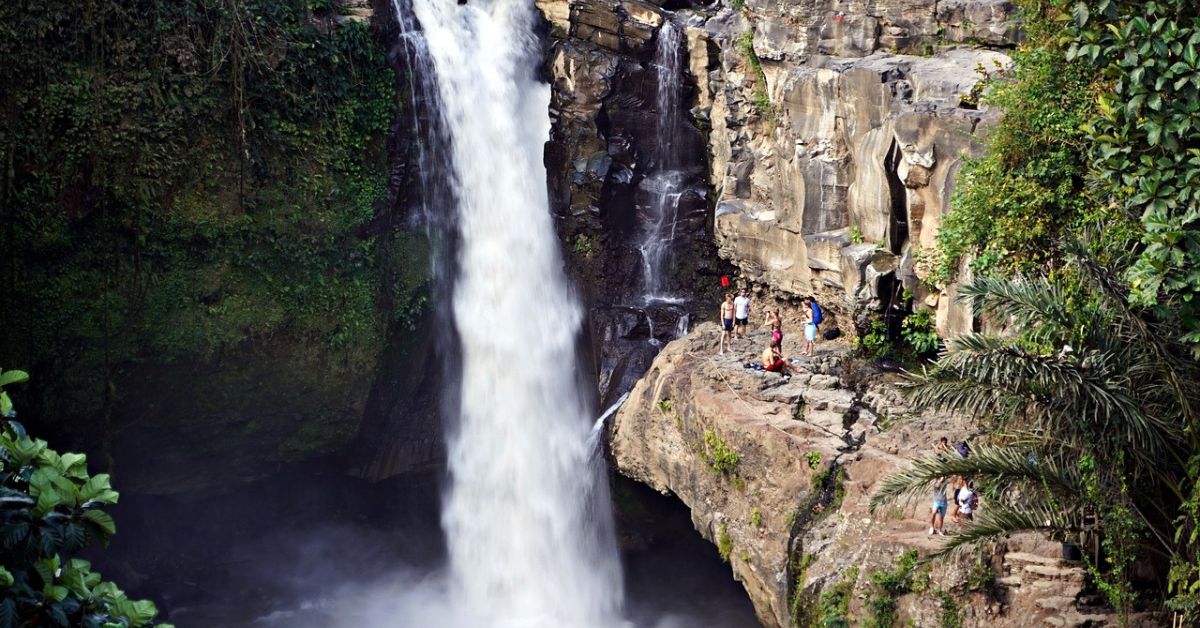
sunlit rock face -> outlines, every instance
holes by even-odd
[[[870,597],[878,595],[870,574],[894,570],[897,557],[912,549],[929,557],[946,539],[927,534],[929,507],[926,497],[871,510],[869,501],[883,480],[928,452],[940,436],[955,438],[969,431],[970,418],[908,408],[895,386],[898,376],[880,373],[845,359],[850,350],[846,343],[822,343],[815,358],[800,359],[791,378],[744,368],[743,361],[767,341],[767,331],[753,332],[750,343],[735,343],[735,351],[717,354],[720,331],[716,324],[704,323],[686,337],[669,343],[614,417],[610,431],[612,456],[619,471],[683,502],[690,509],[693,526],[727,555],[732,576],[744,587],[762,625],[772,627],[822,625],[821,595],[840,583],[851,588],[848,605],[851,625],[862,625],[872,614]],[[1033,533],[1012,536],[978,554],[966,552],[934,560],[922,568],[929,585],[896,597],[896,625],[944,626],[943,590],[954,602],[953,610],[962,626],[1116,626],[1117,618],[1085,585],[1085,563],[1063,560],[1062,546]],[[1162,625],[1151,615],[1130,617],[1131,626]],[[784,353],[798,354],[799,338],[785,334]],[[980,572],[990,568],[996,575],[990,586],[980,586]]]
[[[1005,2],[914,2],[872,3],[871,9],[816,2],[782,11],[750,2],[751,13],[724,12],[708,20],[705,34],[719,49],[719,62],[709,75],[713,91],[710,140],[712,181],[717,199],[716,230],[721,253],[752,280],[791,294],[817,294],[835,310],[860,316],[898,306],[902,287],[916,296],[915,306],[939,308],[939,331],[948,335],[970,329],[971,321],[937,293],[930,294],[920,282],[923,270],[913,259],[934,246],[963,158],[981,155],[981,135],[1000,115],[978,104],[983,78],[1012,65],[1002,48],[1014,45],[1021,37],[1012,4]],[[747,44],[754,49],[761,71],[748,59]]]
[[[1006,0],[839,2],[816,0],[781,5],[751,0],[743,11],[720,5],[707,7],[608,0],[544,1],[538,4],[551,24],[553,43],[548,67],[554,79],[554,132],[547,153],[552,198],[568,246],[581,234],[598,237],[588,255],[622,276],[635,271],[625,241],[638,202],[637,186],[655,142],[645,67],[663,20],[672,19],[686,27],[689,123],[679,140],[707,175],[709,187],[695,186],[682,214],[697,244],[684,250],[693,264],[676,271],[693,283],[720,267],[705,257],[710,232],[718,244],[720,257],[738,267],[747,280],[771,291],[794,295],[817,294],[837,314],[864,317],[896,306],[903,288],[916,298],[912,306],[936,308],[939,331],[948,335],[969,329],[973,321],[946,298],[922,286],[921,252],[932,248],[964,157],[981,155],[980,137],[1000,115],[979,104],[982,79],[1012,65],[1005,52],[1022,38],[1015,4]],[[602,285],[605,277],[588,276],[588,260],[578,265],[589,285]]]

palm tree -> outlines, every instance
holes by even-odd
[[[916,409],[935,409],[971,415],[989,437],[970,457],[947,460],[923,458],[885,480],[872,499],[872,508],[897,499],[926,494],[932,480],[953,476],[967,476],[986,487],[990,500],[974,520],[944,546],[942,552],[1021,531],[1045,531],[1064,540],[1085,536],[1105,545],[1108,565],[1090,565],[1116,607],[1125,610],[1132,599],[1126,574],[1135,554],[1147,549],[1165,556],[1178,556],[1177,517],[1194,487],[1188,461],[1197,449],[1198,371],[1189,348],[1180,343],[1181,328],[1171,317],[1130,307],[1123,282],[1085,253],[1083,244],[1066,245],[1067,263],[1048,277],[979,277],[961,290],[960,298],[969,302],[976,316],[1001,325],[999,334],[971,333],[951,339],[937,361],[921,374],[910,374],[904,392]]]

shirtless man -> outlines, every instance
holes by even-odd
[[[734,298],[732,293],[727,293],[720,307],[720,316],[723,327],[719,353],[723,354],[727,346],[732,350],[732,343],[734,331],[734,323],[735,313]]]
[[[747,294],[747,290],[743,289],[739,291],[739,296],[734,300],[735,314],[735,328],[737,337],[742,338],[746,336],[749,322],[751,300]]]
[[[777,372],[784,376],[790,375],[792,371],[793,367],[782,355],[781,347],[777,344],[773,344],[762,351],[761,360],[763,369],[769,372]]]

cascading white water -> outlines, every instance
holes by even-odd
[[[658,33],[654,63],[656,74],[657,143],[653,156],[653,173],[641,184],[651,196],[643,239],[639,247],[643,263],[643,296],[647,302],[675,300],[664,292],[664,267],[669,263],[678,223],[678,207],[682,192],[683,176],[678,170],[678,131],[681,120],[683,61],[682,30],[669,20],[664,22]]]
[[[449,603],[464,626],[585,627],[619,626],[623,594],[601,469],[588,440],[591,414],[577,379],[576,343],[583,315],[564,278],[558,245],[549,213],[542,153],[549,131],[549,88],[533,75],[541,53],[532,29],[535,17],[532,0],[412,0],[413,11],[419,21],[436,74],[443,125],[452,147],[451,182],[458,207],[457,274],[450,305],[461,348],[459,416],[448,442],[450,485],[442,513],[449,549]]]

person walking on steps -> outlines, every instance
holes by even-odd
[[[720,307],[720,316],[722,323],[722,333],[719,353],[723,354],[728,346],[732,351],[732,343],[734,332],[734,312],[735,310],[733,293],[726,293],[725,298]]]
[[[947,478],[939,478],[933,481],[932,490],[932,500],[929,535],[937,534],[944,536],[943,527],[948,505],[947,500]]]
[[[740,289],[738,297],[734,299],[735,315],[735,334],[738,339],[746,337],[749,320],[751,300],[745,289]]]

